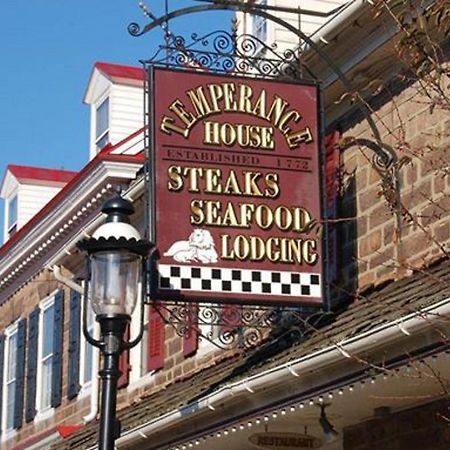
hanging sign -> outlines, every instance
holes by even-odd
[[[157,263],[158,281],[155,295],[160,299],[175,299],[232,303],[304,304],[318,306],[322,303],[323,277],[322,265],[320,169],[319,156],[319,90],[316,84],[293,83],[175,70],[154,67],[150,70],[152,155],[154,236],[159,255]]]
[[[320,439],[310,435],[297,433],[281,433],[266,432],[254,434],[249,437],[249,441],[253,444],[262,449],[281,450],[313,449],[320,447],[322,443]]]

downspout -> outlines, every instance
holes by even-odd
[[[95,354],[95,356],[93,359],[93,366],[92,370],[93,374],[91,395],[90,396],[90,408],[88,414],[83,417],[83,422],[87,423],[93,420],[97,417],[98,410],[99,388],[99,379],[97,375],[98,374],[99,362],[98,354]],[[83,286],[79,285],[69,278],[62,275],[60,266],[53,265],[51,269],[53,272],[55,279],[68,287],[73,290],[84,296],[84,291]],[[95,327],[94,330],[95,338],[98,338],[98,327]],[[93,351],[97,353],[95,349]]]
[[[309,36],[312,41],[317,44],[321,42],[326,44],[329,41],[325,38],[328,33],[335,32],[343,24],[348,21],[351,16],[357,12],[363,7],[370,2],[366,0],[355,0],[350,2],[341,9],[320,27]]]
[[[445,317],[450,315],[450,297],[441,302],[405,316],[397,320],[389,322],[374,329],[348,339],[343,340],[311,354],[240,381],[223,387],[216,392],[207,396],[196,404],[195,413],[207,409],[214,410],[216,404],[240,395],[247,395],[252,391],[256,392],[260,388],[265,388],[269,384],[281,383],[285,377],[297,376],[324,365],[339,361],[343,358],[349,358],[378,342],[385,344],[400,334],[410,335],[426,327],[435,317]],[[172,426],[180,419],[186,420],[189,406],[170,412],[146,424],[129,431],[116,441],[118,448],[128,445],[137,440],[146,439],[148,435],[167,426]]]

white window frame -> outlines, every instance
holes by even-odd
[[[1,425],[2,435],[2,441],[8,440],[15,435],[16,431],[13,427],[7,428],[8,415],[7,414],[7,400],[8,396],[7,375],[9,371],[9,360],[10,344],[12,336],[16,335],[16,354],[15,352],[16,360],[15,362],[17,366],[17,347],[18,343],[17,339],[18,335],[18,321],[6,328],[5,333],[4,349],[3,380],[3,391],[2,412],[2,421]],[[14,373],[14,384],[13,388],[15,392],[15,387],[16,379]],[[14,406],[12,413],[14,417]]]
[[[37,365],[36,388],[36,410],[37,412],[35,420],[43,420],[53,415],[54,409],[51,405],[51,400],[49,405],[42,406],[43,386],[43,356],[44,316],[45,312],[50,308],[55,306],[55,297],[57,290],[39,304],[40,311],[39,314],[39,327],[38,346]],[[55,357],[52,351],[51,358]],[[50,386],[50,393],[51,391],[51,384]]]
[[[7,220],[6,224],[8,236],[11,237],[12,234],[17,231],[18,219],[19,212],[18,209],[18,192],[16,192],[8,198],[7,203]],[[11,204],[14,199],[16,204],[15,207],[15,218],[14,222],[11,223]]]
[[[96,154],[106,145],[110,142],[110,138],[109,134],[110,130],[111,103],[111,99],[109,95],[104,95],[100,100],[95,106],[94,113],[95,119],[94,130],[94,143],[96,150]],[[106,102],[108,102],[107,109],[107,115],[106,128],[98,134],[99,110]],[[106,136],[107,142],[100,146],[99,144]]]
[[[78,394],[79,397],[83,397],[89,395],[92,389],[92,383],[97,373],[98,364],[96,364],[96,360],[99,358],[98,349],[88,342],[85,337],[83,331],[83,318],[84,300],[82,303],[80,318],[80,343],[79,376],[80,390]],[[91,326],[88,329],[92,336],[96,337],[98,335],[97,331],[99,327],[95,320],[95,315],[91,308],[88,310],[88,317],[92,318]],[[85,376],[86,362],[86,351],[89,347],[91,351],[92,360],[91,363],[91,376],[89,380],[86,380]]]
[[[251,15],[251,35],[253,36],[262,42],[266,44],[268,43],[268,35],[269,35],[268,31],[269,24],[266,18],[256,15]],[[255,4],[267,5],[267,0],[258,0]],[[260,33],[262,28],[265,28],[264,35],[261,38]],[[263,49],[262,45],[258,50],[259,51]]]
[[[143,360],[144,351],[148,351],[148,331],[149,309],[149,305],[144,305],[144,332],[141,341],[135,347],[130,350],[130,364],[131,368],[130,375],[130,381],[128,389],[132,390],[136,388],[149,383],[153,376],[155,371],[147,371],[146,368],[147,362]],[[138,291],[138,303],[133,313],[131,322],[130,333],[131,340],[138,335],[139,331],[141,310],[139,305],[141,297],[142,284],[139,282]],[[145,371],[143,370],[145,363]]]

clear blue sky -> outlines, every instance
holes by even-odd
[[[139,65],[139,60],[151,57],[162,40],[162,30],[155,30],[139,38],[131,37],[126,30],[130,21],[145,24],[147,20],[138,6],[138,0],[0,0],[0,49],[1,53],[0,78],[0,177],[4,175],[7,164],[17,164],[78,170],[88,161],[88,106],[81,104],[93,64],[97,61],[104,61],[135,65]],[[223,12],[207,12],[202,15],[186,16],[172,21],[172,29],[188,38],[192,32],[204,32],[230,28],[231,13]],[[164,11],[164,0],[147,0],[146,4],[159,15]],[[169,8],[200,4],[190,0],[169,0]],[[3,235],[3,200],[0,209],[0,243]]]

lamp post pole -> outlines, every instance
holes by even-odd
[[[100,349],[103,356],[103,366],[99,373],[101,381],[101,398],[99,440],[98,450],[114,450],[114,442],[120,435],[120,423],[116,416],[118,381],[121,374],[119,367],[119,358],[122,351],[133,347],[139,342],[143,335],[144,304],[146,280],[145,262],[152,245],[149,241],[141,239],[138,230],[131,225],[128,216],[134,213],[133,205],[119,195],[105,202],[101,211],[107,215],[105,223],[94,232],[93,236],[78,243],[79,249],[87,253],[87,281],[85,285],[83,316],[83,334],[90,344]],[[140,307],[140,331],[134,341],[125,340],[125,333],[138,300],[138,289],[139,275],[141,275],[142,283]],[[87,325],[87,308],[92,307],[100,327],[100,341],[90,335]]]
[[[104,317],[98,317],[97,319],[100,324],[103,342],[105,344],[102,350],[103,358],[103,367],[99,372],[102,387],[101,392],[100,426],[99,433],[99,450],[114,450],[114,442],[120,435],[120,423],[116,416],[117,390],[118,380],[121,374],[119,367],[119,360],[123,338],[128,321],[128,319],[125,315],[123,318],[117,317],[112,318]]]

